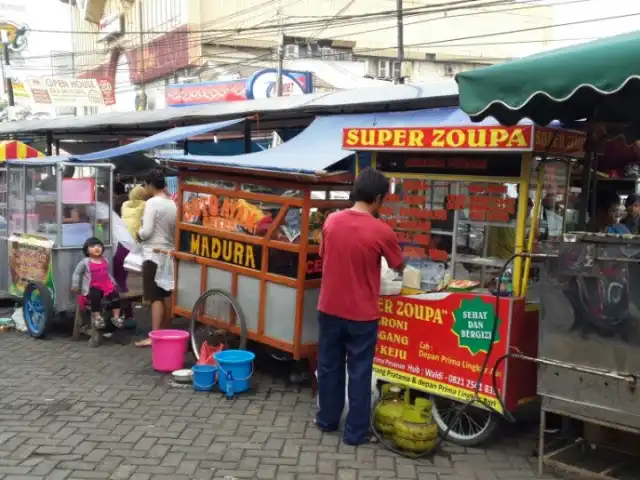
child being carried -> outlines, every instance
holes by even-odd
[[[93,237],[86,240],[83,246],[83,252],[87,258],[80,261],[73,272],[72,281],[72,292],[82,294],[89,302],[93,325],[99,329],[104,328],[105,322],[101,315],[102,303],[103,298],[108,300],[113,306],[112,322],[117,328],[121,328],[125,321],[120,312],[120,303],[115,281],[109,271],[109,262],[103,257],[104,245],[100,239]]]

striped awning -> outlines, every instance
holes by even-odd
[[[44,157],[44,154],[36,149],[22,142],[16,140],[0,141],[0,162],[6,162],[7,160],[20,159],[24,159],[40,157]]]

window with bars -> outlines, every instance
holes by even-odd
[[[162,33],[176,28],[183,24],[183,13],[186,8],[186,0],[145,0],[141,2],[142,12],[142,17],[143,30],[152,34],[155,32]]]
[[[388,60],[378,60],[378,78],[396,78],[400,76],[401,71],[401,67],[400,62]]]

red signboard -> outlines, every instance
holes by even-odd
[[[502,411],[492,384],[492,371],[497,359],[508,351],[511,312],[518,312],[520,323],[524,314],[522,309],[512,309],[513,305],[523,301],[500,297],[496,316],[496,298],[490,295],[481,295],[470,293],[441,293],[429,295],[428,301],[407,296],[393,297],[383,297],[380,301],[381,314],[374,366],[375,373],[382,380],[407,385],[418,390],[464,402],[469,400],[473,395],[488,348],[493,328],[497,324],[492,352],[481,382],[480,399],[496,411]],[[505,361],[497,369],[497,383],[501,396],[505,393]],[[535,394],[535,371],[533,375],[523,376],[520,380],[529,384]],[[509,384],[518,381],[510,370]],[[524,394],[527,389],[515,388],[514,392]]]
[[[431,128],[356,128],[343,130],[343,148],[348,149],[375,150],[398,150],[433,149],[444,150],[449,149],[530,151],[533,144],[533,126],[518,126],[516,127],[453,127]]]
[[[579,157],[583,155],[585,137],[582,133],[549,128],[535,127],[535,135],[533,125],[507,126],[478,126],[411,128],[343,128],[343,148],[354,150],[466,150],[480,150],[489,151],[504,150],[520,152],[546,152]]]
[[[174,74],[177,70],[196,65],[199,55],[197,51],[200,43],[190,39],[188,26],[183,26],[156,39],[151,41],[142,47],[135,48],[127,53],[130,64],[131,83],[143,83],[154,79],[161,78]]]
[[[222,101],[247,100],[246,89],[246,79],[241,79],[243,80],[216,83],[202,84],[184,84],[179,87],[173,86],[167,89],[167,106],[191,105],[208,104]]]
[[[114,84],[112,80],[105,76],[98,76],[94,77],[97,81],[102,94],[104,99],[104,104],[107,106],[116,104],[115,91]]]

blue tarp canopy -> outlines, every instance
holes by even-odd
[[[190,126],[173,128],[165,131],[133,142],[125,145],[83,155],[71,156],[42,157],[37,159],[31,159],[16,161],[9,161],[9,163],[22,165],[24,164],[33,166],[40,165],[49,165],[64,161],[91,162],[100,162],[126,155],[151,149],[199,135],[221,130],[237,124],[246,120],[243,118],[219,122]]]
[[[83,162],[95,162],[143,151],[151,149],[199,135],[221,130],[239,123],[245,120],[245,118],[225,121],[192,126],[178,127],[141,139],[125,145],[73,157],[75,160]]]
[[[179,163],[185,162],[228,167],[278,171],[289,173],[311,174],[329,169],[342,160],[354,154],[354,152],[342,149],[342,134],[344,128],[365,128],[369,127],[396,128],[403,127],[464,126],[475,125],[466,114],[457,108],[441,108],[403,112],[388,112],[372,114],[348,115],[338,115],[318,117],[301,133],[278,147],[255,153],[229,156],[173,155],[162,157]],[[488,118],[480,124],[486,125],[499,124],[494,118]]]

